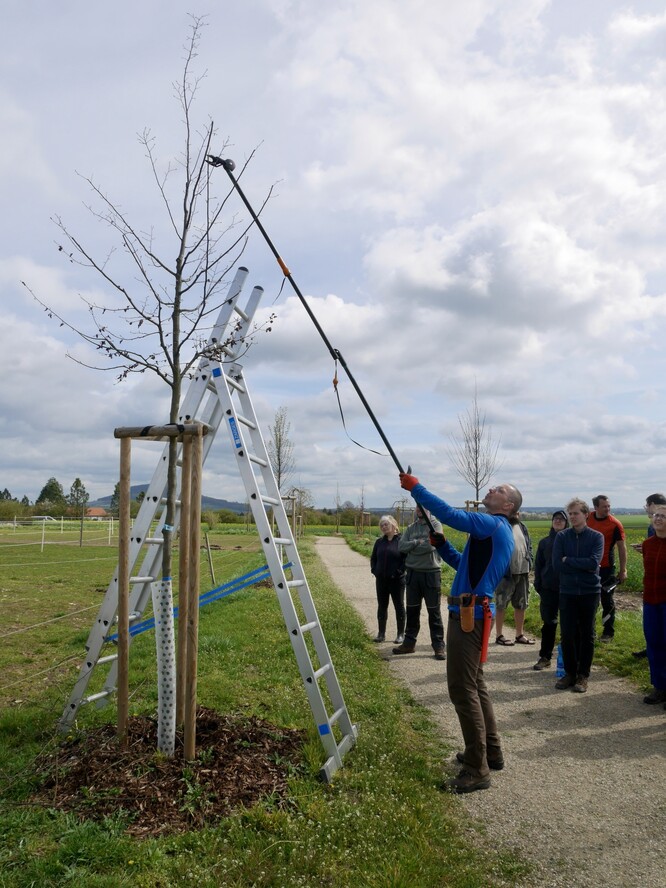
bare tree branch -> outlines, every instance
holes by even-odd
[[[481,490],[494,474],[501,468],[503,461],[498,461],[498,453],[501,441],[492,441],[491,429],[486,423],[486,415],[481,413],[478,402],[478,392],[475,384],[474,396],[472,404],[463,415],[458,415],[461,437],[450,436],[451,446],[446,450],[457,473],[475,489],[475,500],[479,500]]]

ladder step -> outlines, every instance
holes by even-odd
[[[231,377],[225,374],[225,379],[227,380],[227,384],[232,388],[243,395],[246,391],[244,386]]]
[[[315,680],[317,680],[323,675],[327,673],[331,668],[331,664],[327,663],[315,672],[314,675]]]
[[[113,654],[101,657],[97,660],[97,665],[111,662],[115,662],[118,658],[118,654]]]
[[[237,414],[237,418],[239,422],[247,427],[252,429],[256,429],[256,425],[254,422],[239,414]]]
[[[242,309],[236,304],[235,306],[234,304],[234,310],[241,318],[243,320],[247,323],[250,319],[246,312]]]
[[[167,498],[163,496],[160,500],[160,504],[162,505],[166,505],[167,503]],[[177,499],[176,501],[176,505],[179,506],[181,505],[181,501]]]
[[[318,627],[318,621],[313,621],[300,625],[300,629],[302,633],[309,631]]]
[[[294,539],[274,537],[274,543],[277,545],[294,545]],[[266,541],[268,542],[268,537]]]
[[[330,724],[333,725],[345,714],[345,708],[341,707],[335,712],[333,714],[329,719]]]
[[[147,544],[150,544],[163,545],[164,541],[165,540],[161,537],[157,537],[153,538],[146,538],[144,542]]]
[[[91,695],[87,697],[82,700],[82,704],[87,704],[102,699],[109,697],[113,692],[114,694],[115,689],[107,689],[100,692]]]
[[[136,576],[134,577],[130,577],[129,580],[130,583],[137,583],[154,582],[156,577],[148,576]]]
[[[255,455],[251,455],[247,454],[250,461],[265,468],[269,465],[268,461]]]
[[[273,498],[266,496],[261,496],[261,501],[265,504],[272,505],[276,506],[282,504],[280,499]]]
[[[288,588],[296,588],[304,586],[305,584],[303,580],[291,580],[286,582],[286,584]]]

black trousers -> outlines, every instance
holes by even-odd
[[[440,650],[445,647],[443,622],[441,612],[441,571],[420,571],[408,569],[406,574],[407,586],[407,622],[405,632],[405,642],[416,642],[420,628],[420,622],[421,602],[425,601],[427,612],[432,646],[434,650]]]
[[[543,625],[541,631],[541,647],[539,653],[539,658],[551,659],[553,652],[557,630],[559,607],[559,590],[545,589],[540,592],[540,613]]]
[[[601,588],[602,624],[602,635],[609,637],[614,637],[614,630],[616,609],[614,598],[614,591],[606,591],[605,586],[615,585],[616,579],[613,568],[600,568]]]
[[[389,601],[392,601],[395,611],[397,630],[398,635],[404,633],[405,619],[405,579],[403,575],[396,577],[376,577],[377,611],[377,617],[380,631],[385,629],[388,617],[388,609]]]
[[[597,593],[578,595],[560,593],[560,624],[562,653],[565,672],[573,676],[589,677],[594,653],[595,629],[595,618],[601,596]]]

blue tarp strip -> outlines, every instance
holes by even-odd
[[[270,574],[269,567],[265,565],[250,572],[200,595],[199,600],[199,608],[240,590],[269,578]],[[150,618],[132,625],[128,631],[131,637],[153,629],[155,625],[155,618]],[[107,642],[117,641],[118,633],[106,637]],[[178,618],[179,609],[176,605],[173,610],[174,619]],[[291,561],[282,566],[286,568],[291,567]]]

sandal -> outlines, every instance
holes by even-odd
[[[513,646],[516,642],[506,639],[503,634],[496,637],[495,643],[499,645],[506,646]]]
[[[529,638],[523,634],[516,636],[515,643],[525,645],[535,645],[535,640]]]

